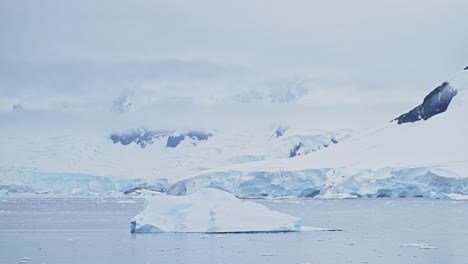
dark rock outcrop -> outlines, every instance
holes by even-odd
[[[154,140],[159,140],[163,138],[167,137],[166,148],[176,148],[183,140],[191,139],[194,146],[196,145],[196,141],[205,141],[212,137],[212,134],[199,131],[191,131],[179,134],[174,134],[173,132],[160,130],[158,131],[154,131],[143,128],[129,131],[124,133],[117,133],[111,134],[110,138],[114,144],[120,143],[123,145],[128,145],[134,143],[138,145],[142,148],[144,148],[148,145],[154,143]]]
[[[284,134],[287,130],[288,128],[286,127],[280,126],[275,130],[275,134],[276,138],[278,138],[284,135]]]
[[[167,142],[166,147],[171,148],[176,148],[180,143],[188,138],[197,141],[205,141],[212,137],[212,134],[199,131],[190,131],[190,132],[179,134],[181,135],[173,135],[169,136]],[[193,143],[194,147],[197,143]]]
[[[23,106],[20,104],[15,104],[14,106],[13,104],[12,111],[15,112],[19,112],[23,110]]]
[[[289,158],[290,158],[294,157],[298,155],[298,151],[305,145],[301,142],[297,144],[293,146],[293,147],[290,151],[290,153]]]
[[[464,68],[464,70],[468,70],[468,66]]]
[[[453,97],[457,95],[457,90],[451,86],[448,82],[444,82],[444,83],[435,89],[425,97],[423,103],[410,111],[391,121],[396,121],[400,124],[419,121],[420,120],[427,120],[433,116],[446,111]]]
[[[145,148],[148,144],[152,144],[154,139],[158,139],[170,133],[166,131],[152,131],[144,128],[142,129],[138,129],[123,133],[119,134],[115,133],[110,136],[110,138],[114,144],[120,143],[123,145],[128,145],[134,143],[138,145],[142,148]]]

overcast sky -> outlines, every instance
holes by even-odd
[[[50,0],[1,0],[0,7],[0,112],[10,111],[13,104],[19,103],[29,109],[46,109],[57,106],[90,109],[110,109],[115,98],[122,95],[134,97],[134,105],[166,105],[235,104],[276,104],[278,92],[287,104],[330,107],[361,107],[375,104],[386,105],[382,111],[382,117],[410,107],[422,100],[424,95],[468,64],[468,0],[380,0],[329,0],[292,0],[288,1],[254,0],[221,1],[217,0],[180,1],[176,0],[161,1],[85,0],[76,1]]]

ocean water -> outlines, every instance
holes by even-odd
[[[336,263],[468,263],[468,202],[418,199],[383,199],[327,200],[302,199],[294,200],[254,200],[272,209],[301,217],[304,225],[328,228],[339,228],[344,231],[317,231],[290,233],[205,235],[204,234],[130,234],[129,220],[143,208],[143,200],[126,198],[0,198],[0,264],[19,263],[68,263],[100,263],[125,264],[136,263]]]

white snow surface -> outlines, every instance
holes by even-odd
[[[190,195],[184,196],[161,195],[159,196],[147,197],[145,209],[131,221],[132,232],[139,233],[153,233],[168,232],[172,233],[187,232],[214,233],[261,232],[279,232],[300,231],[301,227],[301,219],[296,217],[270,210],[264,206],[250,201],[241,200],[229,193],[214,189],[203,188]]]
[[[255,162],[215,169],[196,174],[184,181],[174,184],[169,192],[177,194],[189,193],[199,188],[210,187],[222,189],[233,193],[238,196],[316,196],[326,198],[381,197],[404,197],[408,196],[450,199],[454,194],[468,195],[468,139],[468,124],[466,120],[468,113],[468,70],[458,74],[449,82],[458,92],[445,112],[434,116],[427,120],[399,125],[394,122],[373,130],[354,136],[350,139],[321,151],[289,159],[283,159]]]

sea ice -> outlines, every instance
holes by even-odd
[[[270,210],[264,206],[250,201],[241,200],[229,193],[215,189],[203,188],[190,195],[184,196],[161,195],[147,198],[145,208],[139,215],[135,216],[131,223],[131,232],[136,233],[182,232],[221,233],[262,232],[283,232],[300,231],[301,227],[301,219],[296,217]]]

